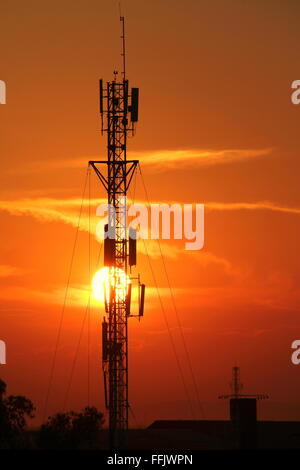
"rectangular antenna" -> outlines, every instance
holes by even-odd
[[[107,339],[108,337],[108,324],[104,317],[104,321],[102,323],[102,355],[103,361],[107,361],[108,355],[108,347],[107,349],[108,343]]]
[[[124,110],[124,114],[125,118],[127,116],[128,106],[128,80],[124,80]]]
[[[137,122],[138,120],[138,111],[139,93],[139,89],[137,88],[132,88],[131,95],[131,121],[133,122]]]
[[[104,283],[103,281],[103,286],[104,300],[105,312],[108,313],[109,313],[108,296],[106,285],[105,281]]]
[[[100,99],[100,114],[103,114],[103,81],[101,78],[99,81]]]
[[[103,136],[103,104],[103,81],[101,78],[99,81],[100,94],[99,99],[100,97],[100,105],[101,123],[101,131]]]
[[[137,264],[136,245],[136,238],[137,234],[136,230],[131,227],[129,227],[129,266],[134,266]]]
[[[143,316],[144,314],[144,309],[145,293],[145,284],[142,284],[140,285],[141,289],[140,301],[139,310],[139,316]]]
[[[131,304],[131,297],[132,289],[132,285],[131,282],[128,286],[128,289],[126,297],[126,312],[127,316],[130,316]]]
[[[115,255],[115,239],[113,238],[105,238],[104,241],[104,266],[112,266],[114,265]],[[104,228],[104,237],[106,233],[107,235],[108,233],[108,224],[106,224]]]

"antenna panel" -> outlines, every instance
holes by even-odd
[[[127,316],[130,316],[131,302],[132,285],[131,282],[128,286],[128,289],[126,297],[126,312]]]
[[[103,81],[101,78],[99,81],[100,100],[100,113],[103,114]]]
[[[113,238],[105,238],[104,241],[104,266],[114,266],[115,258],[115,239]],[[108,224],[106,224],[104,229],[104,233],[107,234],[108,232]]]
[[[132,88],[131,95],[131,121],[133,122],[137,122],[138,120],[138,112],[139,94],[139,89],[137,88]]]
[[[144,309],[145,293],[145,284],[141,284],[141,294],[140,299],[139,312],[139,316],[143,316],[144,314]]]
[[[102,323],[102,355],[103,361],[107,361],[108,357],[108,323],[104,320]]]
[[[129,227],[129,265],[131,266],[135,266],[137,263],[136,244],[136,240],[137,234],[136,230],[131,227]]]

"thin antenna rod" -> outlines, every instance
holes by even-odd
[[[126,74],[126,58],[125,39],[125,23],[124,16],[120,16],[120,20],[122,25],[122,37],[121,35],[122,43],[122,50],[121,55],[123,58],[123,70],[122,72],[123,76],[123,80],[125,80]]]

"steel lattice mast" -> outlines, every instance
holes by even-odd
[[[105,228],[104,253],[104,265],[109,267],[109,292],[106,292],[105,310],[108,315],[108,323],[105,318],[102,324],[103,343],[102,350],[106,405],[109,411],[110,444],[113,449],[125,446],[128,423],[128,319],[130,315],[131,287],[128,280],[129,267],[136,264],[136,231],[127,227],[127,209],[126,198],[130,183],[138,164],[138,160],[127,160],[126,150],[128,133],[134,133],[134,124],[138,119],[138,89],[133,87],[129,96],[128,81],[125,76],[125,48],[124,17],[121,17],[122,31],[123,80],[118,81],[118,74],[114,71],[114,79],[104,85],[100,79],[100,110],[102,121],[102,129],[107,135],[107,161],[89,161],[107,192],[108,210],[108,223]],[[140,302],[138,315],[142,316],[145,286],[139,284],[139,296]],[[106,167],[101,171],[101,165]]]

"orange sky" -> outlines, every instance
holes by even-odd
[[[140,120],[135,138],[129,141],[128,155],[140,159],[150,198],[155,202],[205,203],[205,249],[199,252],[185,252],[183,242],[162,243],[168,270],[206,417],[222,418],[227,416],[227,405],[217,400],[217,395],[228,392],[232,365],[239,364],[247,393],[269,393],[270,401],[259,404],[259,417],[267,419],[300,419],[299,385],[300,367],[291,365],[291,344],[300,334],[298,283],[300,270],[298,251],[300,223],[299,158],[298,131],[300,107],[291,104],[291,82],[299,78],[299,21],[300,5],[298,1],[188,0],[123,1],[127,35],[128,75],[131,85],[140,87]],[[1,160],[0,187],[0,289],[1,309],[0,338],[7,343],[7,366],[0,366],[0,374],[8,383],[10,392],[28,394],[38,407],[38,424],[43,408],[74,238],[76,221],[88,160],[105,156],[105,138],[101,137],[98,110],[98,78],[111,79],[113,70],[120,67],[120,35],[117,1],[38,1],[2,0],[0,23],[0,78],[7,84],[7,104],[0,106],[0,138]],[[130,400],[139,426],[160,418],[187,418],[191,416],[144,250],[140,245],[139,269],[148,287],[145,317],[140,324],[132,320],[130,326]],[[84,314],[84,297],[89,281],[85,206],[49,404],[48,414],[62,408]],[[197,416],[196,398],[157,246],[149,242],[149,249],[169,323]],[[90,384],[91,402],[103,410],[100,339],[101,307],[93,307],[90,322],[91,347]],[[79,408],[87,403],[87,329],[86,324],[67,404],[69,408]],[[92,198],[104,198],[105,194],[92,179]],[[145,199],[141,181],[137,180],[137,199]],[[92,250],[94,267],[99,247],[94,240]]]

